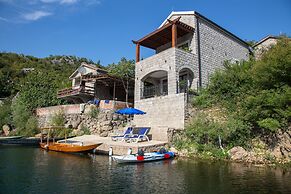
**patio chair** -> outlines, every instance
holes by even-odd
[[[128,137],[132,134],[133,128],[132,127],[128,127],[126,131],[125,131],[123,135],[119,135],[111,136],[111,139],[114,141],[119,140],[117,139],[125,140],[123,139]]]
[[[131,143],[134,139],[136,143],[140,140],[142,140],[147,139],[145,140],[149,141],[149,139],[147,135],[150,129],[150,127],[143,127],[139,128],[138,134],[132,134],[132,135],[125,138],[126,140],[130,140]]]

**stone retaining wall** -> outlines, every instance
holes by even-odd
[[[126,126],[129,119],[127,116],[119,115],[114,113],[114,110],[97,109],[99,112],[93,116],[90,112],[92,108],[96,109],[96,105],[89,105],[85,106],[84,111],[79,111],[79,106],[72,106],[66,105],[64,110],[63,106],[53,107],[48,107],[44,110],[40,111],[40,109],[37,113],[40,128],[47,127],[51,126],[51,118],[61,110],[64,117],[65,123],[65,127],[73,129],[73,135],[83,135],[85,129],[89,130],[91,134],[96,134],[105,137],[110,133],[117,131],[123,131]]]

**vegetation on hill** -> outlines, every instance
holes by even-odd
[[[5,124],[12,126],[17,129],[13,134],[16,134],[28,136],[36,133],[37,125],[37,121],[32,112],[38,107],[43,107],[64,104],[65,102],[57,98],[57,90],[71,86],[71,82],[68,78],[79,66],[83,62],[90,63],[102,68],[100,62],[94,63],[90,60],[73,56],[50,56],[46,58],[39,58],[12,53],[0,53],[0,98],[6,98],[0,107],[0,127]]]
[[[123,85],[126,95],[126,100],[127,106],[128,108],[128,104],[129,86],[129,82],[132,80],[134,80],[135,72],[135,61],[133,60],[127,60],[127,59],[123,57],[118,63],[119,64],[109,64],[108,67],[108,71],[110,75],[122,78],[122,81]]]
[[[227,149],[236,146],[241,146],[245,148],[252,146],[251,140],[255,138],[261,139],[269,144],[275,142],[269,142],[276,133],[286,130],[290,126],[291,112],[290,106],[291,102],[291,42],[287,39],[282,39],[274,46],[258,61],[253,60],[241,62],[236,64],[225,63],[225,70],[216,71],[213,75],[208,86],[203,90],[193,100],[194,107],[200,109],[189,125],[186,129],[185,138],[176,141],[177,148],[191,148],[199,153],[207,153],[214,156],[221,157],[226,157],[226,153],[223,149]]]

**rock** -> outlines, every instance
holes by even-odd
[[[7,125],[3,125],[2,129],[5,136],[9,136],[9,134],[11,130],[9,126]]]
[[[178,153],[178,150],[176,148],[172,147],[168,150],[175,153]]]
[[[101,133],[100,136],[101,137],[107,137],[108,135],[108,131],[105,131]]]
[[[77,128],[78,126],[81,122],[81,121],[80,117],[75,117],[77,118],[71,121],[72,128]]]
[[[230,156],[231,160],[237,161],[241,161],[245,159],[248,155],[248,152],[243,148],[239,146],[235,147],[234,147],[228,151],[228,153]]]

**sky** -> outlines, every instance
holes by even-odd
[[[173,11],[196,11],[213,21],[244,40],[259,40],[268,35],[277,35],[284,33],[291,36],[291,0],[0,0],[0,52],[13,52],[40,57],[45,57],[51,55],[74,55],[80,57],[85,57],[96,62],[100,60],[102,65],[116,63],[123,57],[130,59],[135,59],[135,46],[131,40],[137,40],[155,30],[166,18]],[[141,58],[145,58],[151,52],[145,49],[141,49]]]

